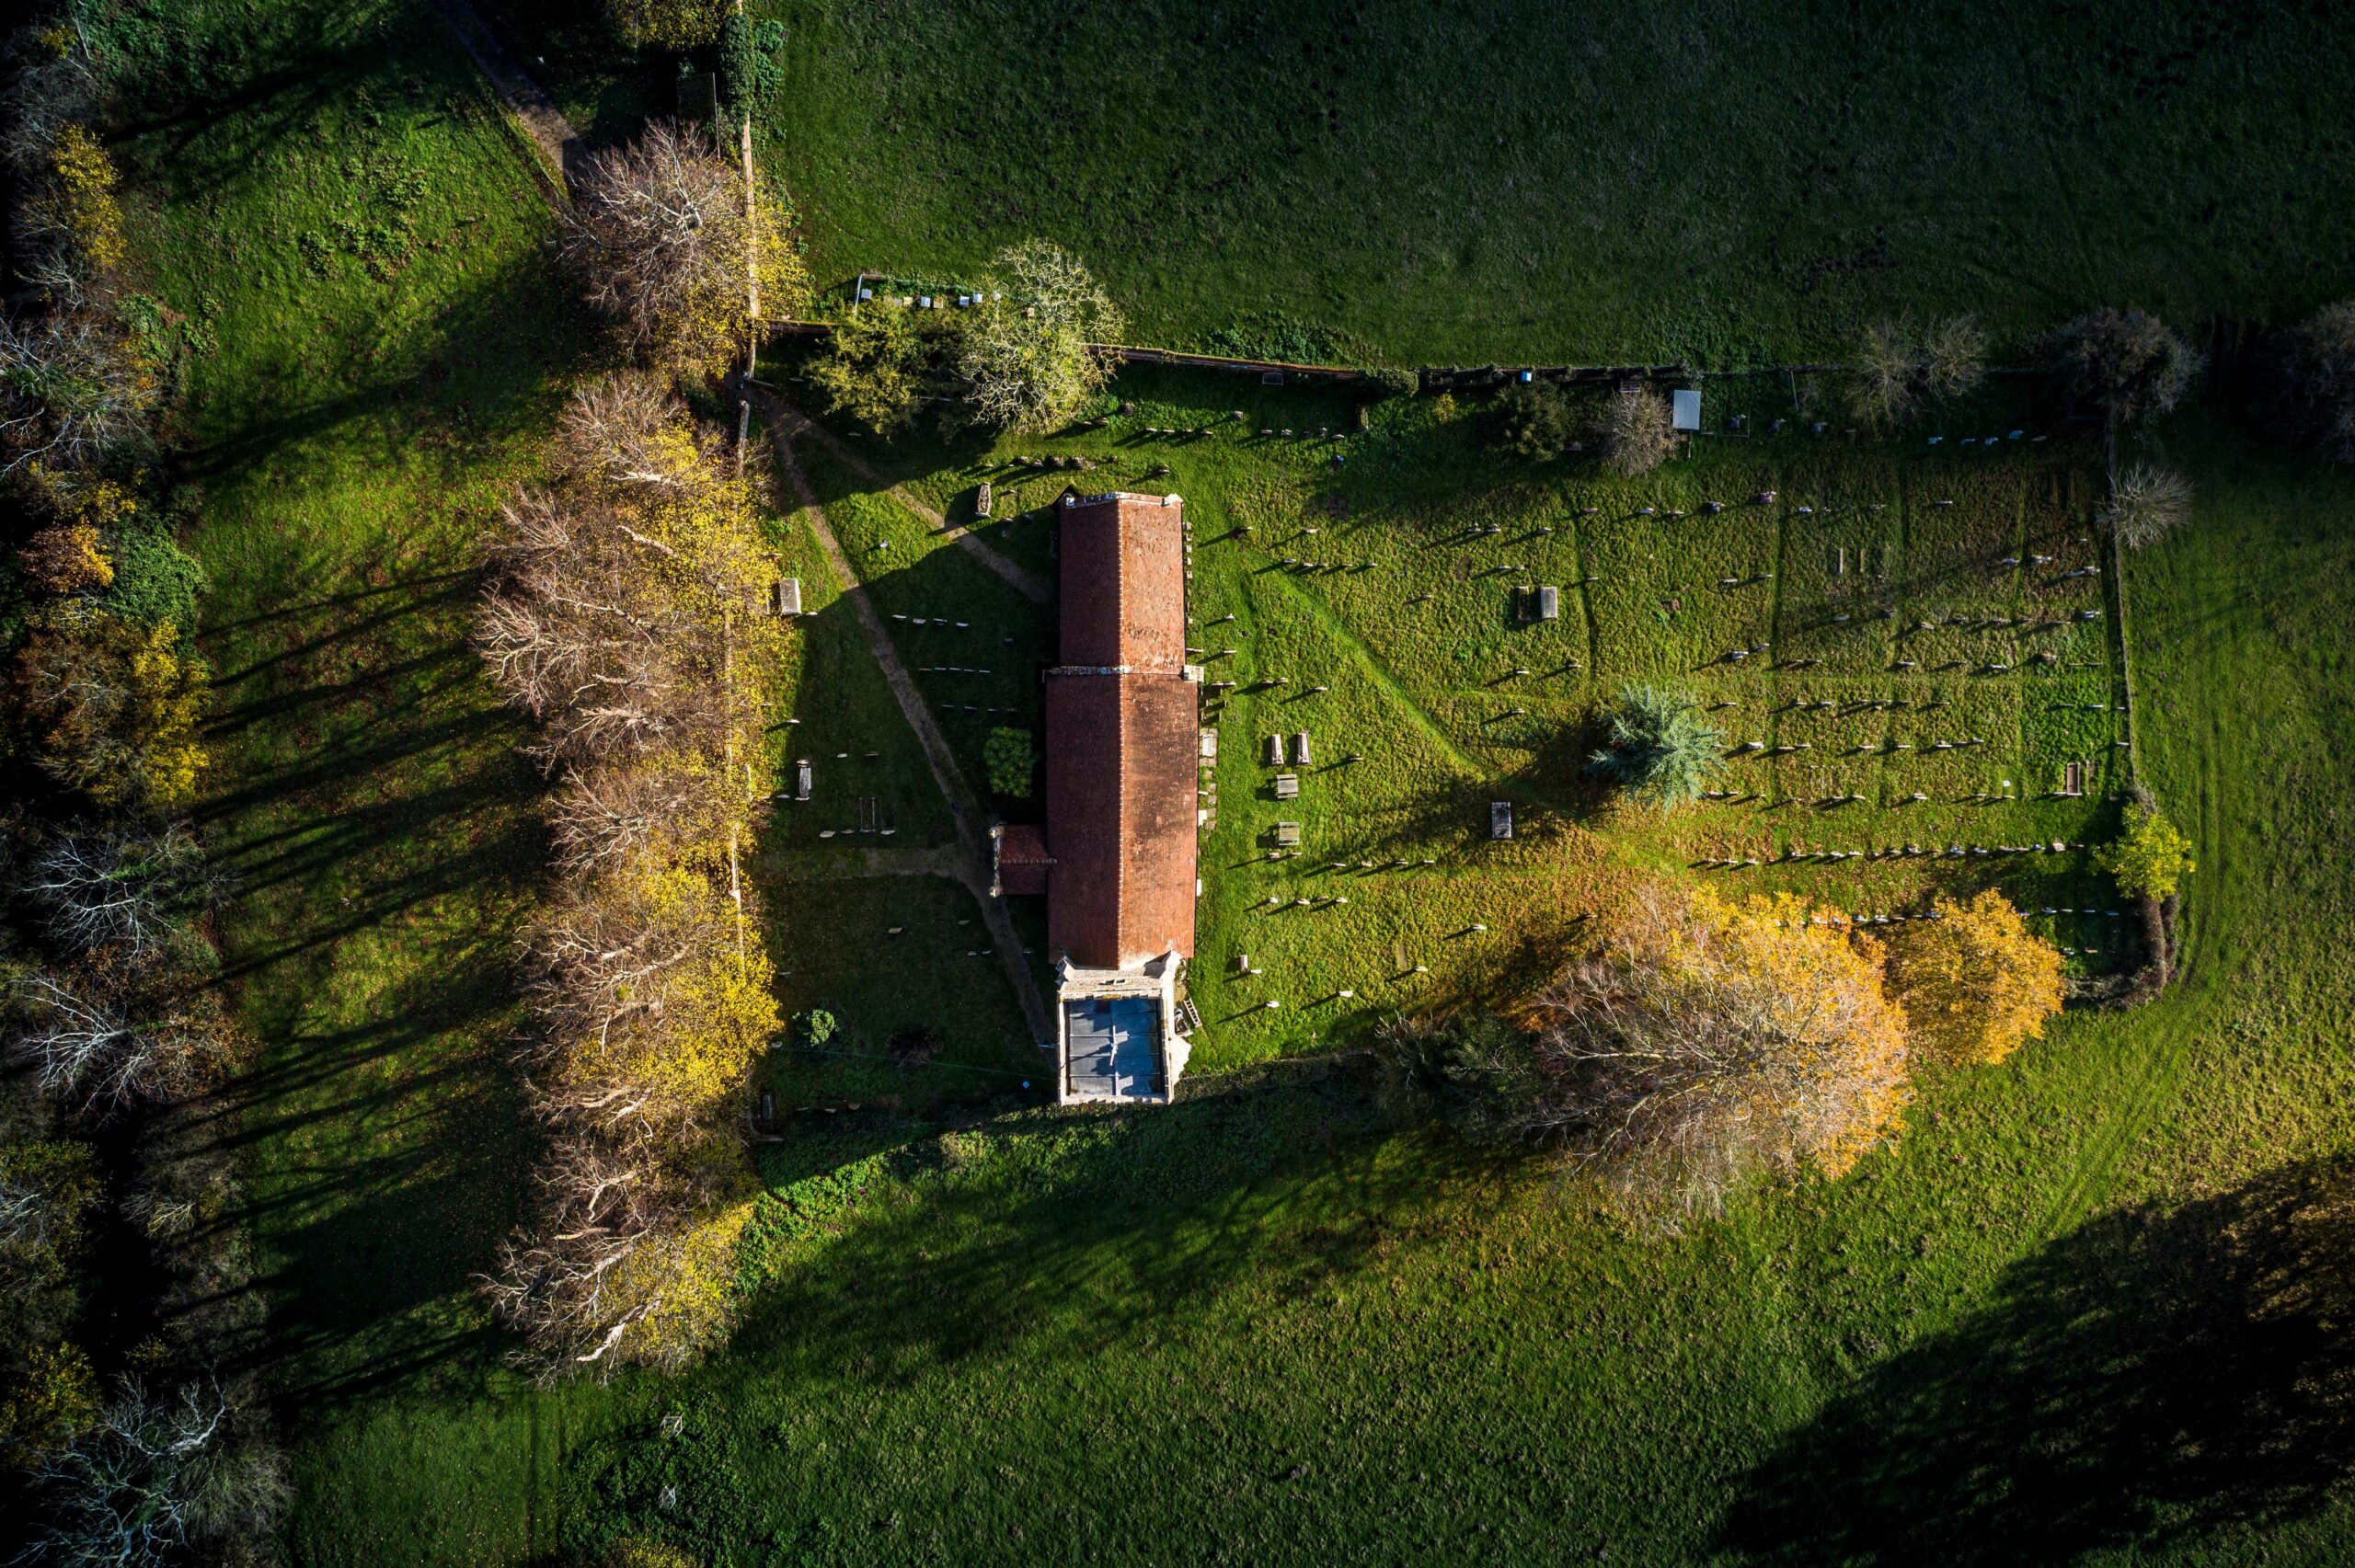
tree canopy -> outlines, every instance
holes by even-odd
[[[2189,840],[2154,807],[2136,807],[2120,838],[2097,852],[2097,864],[2114,876],[2122,891],[2131,895],[2165,900],[2177,893],[2182,877],[2196,870]]]
[[[2029,932],[2020,912],[2000,893],[1990,889],[1967,901],[1936,900],[1933,920],[1910,922],[1889,943],[1888,978],[1890,990],[1905,1013],[1915,1050],[1955,1064],[1991,1064],[2002,1060],[2025,1041],[2040,1037],[2045,1022],[2060,1011],[2063,995],[2061,956],[2051,945]]]
[[[1713,778],[1723,771],[1724,733],[1706,721],[1697,703],[1689,695],[1645,684],[1632,684],[1623,689],[1608,710],[1608,745],[1591,753],[1588,770],[1613,782],[1634,804],[1662,810],[1697,799]]]

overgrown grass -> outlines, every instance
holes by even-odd
[[[1563,14],[1532,0],[1467,8],[1432,0],[1371,7],[1341,0],[1249,11],[1178,0],[1044,13],[1004,0],[959,0],[924,9],[756,6],[786,25],[782,83],[763,109],[764,153],[805,212],[816,277],[837,284],[863,268],[936,281],[968,278],[1004,245],[1042,235],[1085,253],[1131,308],[1142,340],[1279,356],[1460,363],[1689,360],[1716,367],[1844,354],[1863,323],[1889,315],[1971,312],[2013,341],[2090,305],[2134,301],[2172,316],[2287,319],[2355,285],[2349,44],[2343,29],[2303,7],[2127,4],[1760,8],[1729,0],[1668,10],[1624,2]],[[669,62],[630,74],[574,24],[551,52],[546,6],[520,0],[504,7],[530,52],[548,52],[589,124],[604,104],[666,105]]]

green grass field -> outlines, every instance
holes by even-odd
[[[1317,3],[1255,12],[1180,0],[1040,12],[1002,0],[959,0],[925,9],[756,4],[787,29],[763,149],[804,212],[816,276],[839,284],[862,269],[940,282],[969,275],[1004,245],[1043,235],[1086,255],[1133,312],[1139,341],[1281,357],[1464,364],[1685,360],[1717,366],[1843,355],[1861,323],[1901,313],[1975,312],[2006,339],[2039,332],[2077,309],[2131,300],[2173,316],[2275,319],[2307,311],[2355,284],[2349,40],[2308,7],[2125,4],[1759,7],[1728,0],[1666,10],[1622,0],[1602,6]],[[526,53],[552,54],[575,118],[600,127],[671,101],[661,61],[632,72],[574,16],[531,0],[501,6]]]
[[[779,805],[760,851],[784,1002],[838,1013],[837,1058],[781,1051],[763,1070],[792,1116],[760,1157],[769,1189],[742,1254],[747,1322],[732,1349],[689,1376],[533,1389],[512,1377],[469,1285],[524,1203],[531,1144],[507,1069],[512,932],[540,886],[533,775],[465,644],[480,534],[593,343],[544,259],[548,214],[530,164],[425,7],[398,0],[292,10],[179,4],[156,17],[148,115],[121,143],[155,296],[211,329],[177,429],[218,681],[204,831],[240,885],[221,941],[260,1060],[242,1084],[247,1185],[272,1306],[273,1378],[300,1493],[284,1534],[298,1563],[548,1562],[629,1528],[718,1562],[1541,1561],[1786,1562],[2337,1562],[2350,1551],[2339,1192],[2355,998],[2343,747],[2355,724],[2345,591],[2355,549],[2355,481],[2271,452],[2204,408],[2165,432],[2201,496],[2196,526],[2126,566],[2140,768],[2199,844],[2177,986],[2139,1013],[2071,1015],[1998,1070],[1930,1075],[1901,1138],[1842,1184],[1759,1195],[1673,1237],[1631,1233],[1551,1175],[1384,1120],[1347,1044],[1388,1009],[1525,981],[1633,875],[1739,855],[1765,864],[1694,875],[1873,911],[1990,881],[2039,910],[2104,903],[2079,854],[1775,860],[1783,851],[2097,841],[2119,784],[2118,583],[2074,578],[2095,459],[2064,441],[1982,452],[1789,437],[1717,441],[1642,482],[1500,465],[1423,400],[1385,406],[1336,469],[1328,445],[1256,433],[1353,423],[1332,393],[1132,372],[1136,416],[1086,439],[866,448],[867,462],[954,520],[982,476],[1000,497],[987,536],[1033,570],[1052,568],[1040,508],[1069,479],[1008,459],[1086,452],[1086,485],[1178,489],[1194,528],[1196,638],[1224,697],[1195,993],[1209,1026],[1182,1101],[1149,1113],[1058,1113],[1024,1098],[1021,1021],[961,887],[927,871],[950,821],[804,523],[780,515],[775,540],[806,596],[772,744],[818,769],[812,801]],[[992,723],[1028,721],[1051,619],[809,440],[799,457],[964,767]],[[1730,766],[1745,798],[1650,823],[1602,811],[1577,769],[1590,703],[1626,677],[1681,681],[1717,700],[1730,737],[1810,748]],[[1936,82],[1940,50],[2073,60],[2038,18],[2005,36],[1953,23],[1911,81]],[[1609,334],[1641,293],[1604,266],[1545,315]],[[1309,728],[1318,750],[1297,801],[1274,801],[1262,738]],[[1814,321],[1814,294],[1693,281],[1773,323]],[[2131,250],[2152,240],[2093,189],[2049,209]],[[2007,252],[2000,302],[2026,320],[2069,293]],[[2186,252],[2291,292],[2328,281],[2224,246]],[[2307,31],[2269,13],[2215,48],[2258,61]],[[1507,593],[1522,581],[1565,587],[1560,622],[1515,623]],[[2054,915],[2055,940],[2113,956],[2105,922]],[[2076,758],[2098,763],[2084,800],[2039,798]],[[1874,288],[1959,299],[1952,280],[1863,274]],[[864,167],[833,199],[879,200],[893,170]],[[1304,855],[1266,858],[1275,820],[1303,822]],[[1484,839],[1489,800],[1515,803],[1517,838]],[[933,1066],[876,1059],[929,1028]],[[1985,624],[2100,610],[2058,633]],[[859,797],[879,801],[894,834],[857,834]],[[1212,427],[1189,442],[1141,439],[1143,424]],[[1923,750],[1958,731],[1988,741],[1959,759]],[[1363,315],[1455,330],[1389,301]],[[1771,639],[1779,670],[1722,656]]]

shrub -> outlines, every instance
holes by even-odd
[[[1670,400],[1655,392],[1641,391],[1612,399],[1603,418],[1600,437],[1605,467],[1621,475],[1637,476],[1655,470],[1673,451],[1676,440]]]
[[[1609,711],[1609,744],[1591,755],[1587,770],[1609,780],[1636,804],[1661,811],[1699,798],[1711,778],[1723,771],[1724,734],[1706,720],[1697,704],[1689,695],[1643,684],[1624,687]]]
[[[18,748],[40,770],[61,786],[80,790],[100,807],[167,815],[190,800],[205,757],[196,736],[210,681],[203,662],[181,651],[174,625],[138,626],[101,609],[68,603],[41,615],[17,657],[6,695]]]
[[[810,1009],[797,1016],[795,1023],[795,1036],[801,1046],[811,1047],[822,1047],[835,1036],[839,1023],[833,1013],[824,1009]]]
[[[1496,448],[1507,453],[1530,462],[1549,462],[1562,453],[1576,431],[1572,405],[1557,385],[1546,381],[1512,384],[1497,401],[1495,413]]]
[[[1365,383],[1374,392],[1377,401],[1414,396],[1419,391],[1419,374],[1413,370],[1382,365],[1365,372]]]
[[[111,612],[137,624],[190,626],[197,624],[197,601],[204,587],[203,569],[178,544],[164,520],[144,517],[127,521],[106,536],[114,574],[102,601]]]
[[[1028,798],[1032,791],[1037,759],[1030,730],[1001,726],[992,730],[984,745],[984,759],[993,792],[1012,798]]]
[[[1669,1216],[1713,1211],[1752,1177],[1839,1176],[1894,1131],[1911,1093],[1903,1016],[1884,992],[1877,956],[1789,898],[1728,904],[1702,892],[1683,900],[1658,889],[1638,901],[1596,955],[1571,965],[1536,1003],[1534,1034],[1486,1035],[1453,1058],[1446,1076],[1468,1084],[1498,1133],[1560,1150],[1637,1212]]]
[[[2047,357],[2058,372],[2067,393],[2102,407],[2113,425],[2125,425],[2174,409],[2205,364],[2185,338],[2155,316],[2137,309],[2120,310],[2104,308],[2076,318],[2060,329],[2047,344]]]
[[[2193,492],[2189,480],[2178,472],[2137,464],[2113,479],[2110,500],[2101,518],[2120,544],[2130,548],[2140,549],[2154,544],[2188,521],[2191,511]]]
[[[581,1560],[581,1568],[702,1568],[697,1559],[681,1549],[638,1537],[624,1537],[611,1541],[593,1556]]]
[[[2120,837],[2097,853],[2096,864],[2114,876],[2121,890],[2131,896],[2165,901],[2177,892],[2181,877],[2197,870],[2189,841],[2154,807],[2138,807],[2130,813],[2130,821]]]
[[[2044,1022],[2062,1009],[2062,957],[2051,944],[2028,932],[2020,912],[1999,892],[1987,889],[1967,903],[1941,898],[1935,903],[1936,920],[1908,923],[1890,944],[1887,971],[1889,989],[1905,1012],[1914,1049],[1956,1064],[1990,1064],[2000,1061],[2026,1040],[2040,1037]]]
[[[2312,441],[2335,464],[2355,463],[2355,299],[2328,305],[2286,333],[2280,353],[2283,422],[2302,439]]]
[[[648,47],[672,52],[684,52],[699,48],[718,38],[729,7],[726,0],[603,0],[604,15],[616,35],[632,50]]]
[[[0,1402],[0,1460],[17,1470],[32,1468],[45,1458],[59,1451],[90,1425],[98,1411],[96,1378],[86,1353],[69,1342],[29,1346],[19,1367],[10,1368]]]
[[[1450,1017],[1394,1017],[1376,1032],[1377,1093],[1384,1108],[1403,1120],[1419,1121],[1437,1115],[1476,1142],[1511,1136],[1517,1101],[1497,1093],[1523,1042],[1511,1024],[1492,1013],[1482,1012]]]
[[[1119,340],[1126,320],[1081,261],[1045,241],[1030,241],[1002,252],[994,262],[992,297],[960,315],[952,368],[967,401],[955,422],[1002,430],[1043,431],[1065,424],[1109,384],[1117,369],[1116,358],[1094,346]]]
[[[879,434],[889,436],[907,428],[941,384],[942,332],[925,322],[926,314],[869,303],[838,322],[824,350],[812,358],[808,373],[825,398],[829,411],[848,414]]]

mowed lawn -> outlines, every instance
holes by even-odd
[[[1001,246],[1044,236],[1086,255],[1132,313],[1137,341],[1284,357],[1452,364],[1689,361],[1716,367],[1841,356],[1864,321],[1901,313],[1970,312],[2013,340],[2090,305],[2133,303],[2186,319],[2283,317],[2355,289],[2355,40],[2310,6],[2028,3],[1764,6],[1731,0],[1681,6],[1332,0],[1259,9],[1179,0],[1040,9],[1002,0],[954,0],[923,8],[763,4],[786,29],[779,84],[763,109],[763,152],[800,205],[817,278],[833,285],[865,269],[936,284],[968,278]],[[576,29],[566,37],[587,117],[603,97],[664,108],[658,63],[627,93]],[[511,0],[518,35],[540,48],[542,6]]]
[[[1901,1139],[1841,1185],[1761,1195],[1678,1236],[1632,1235],[1550,1176],[1386,1121],[1353,1060],[1302,1048],[1349,1031],[1288,1007],[1164,1112],[1072,1115],[996,1102],[801,1119],[763,1154],[771,1190],[744,1256],[748,1322],[735,1347],[690,1376],[534,1390],[510,1375],[469,1286],[523,1207],[530,1149],[507,1069],[513,934],[540,884],[531,772],[465,644],[480,529],[533,454],[590,337],[544,264],[547,214],[529,166],[424,6],[350,0],[299,11],[187,5],[162,17],[222,45],[157,54],[151,122],[124,143],[157,297],[213,330],[179,431],[219,685],[203,829],[241,887],[221,932],[240,1012],[262,1047],[246,1087],[245,1167],[272,1297],[276,1388],[299,1487],[286,1544],[302,1563],[540,1562],[626,1528],[681,1541],[712,1562],[1537,1560],[2008,1562],[2075,1557],[2335,1561],[2355,1548],[2333,1487],[2349,1459],[2329,1196],[2338,1188],[2355,990],[2342,748],[2355,723],[2347,608],[2355,486],[2196,413],[2168,433],[2202,497],[2195,528],[2128,567],[2142,768],[2200,844],[2178,988],[2140,1013],[2070,1017],[2002,1069],[1931,1077]],[[1587,528],[1576,478],[1494,477],[1444,430],[1403,427],[1337,471],[1315,445],[1258,445],[1261,425],[1345,424],[1350,409],[1228,383],[1253,434],[1169,444],[1009,442],[1001,452],[1098,450],[1103,477],[1189,495],[1203,611],[1236,613],[1237,651],[1295,684],[1236,698],[1218,775],[1222,857],[1207,928],[1226,942],[1297,863],[1266,863],[1256,739],[1313,683],[1336,705],[1306,727],[1383,770],[1363,803],[1333,775],[1303,782],[1318,832],[1476,855],[1492,787],[1530,815],[1506,862],[1419,893],[1407,881],[1323,912],[1287,905],[1298,981],[1323,952],[1391,956],[1408,921],[1577,913],[1630,870],[1680,866],[1743,807],[1701,807],[1663,834],[1591,813],[1568,741],[1490,723],[1501,707],[1568,718],[1622,670],[1676,674],[1662,648],[1711,657],[1752,611],[1714,600],[1715,545],[1652,576],[1636,529]],[[1030,694],[949,634],[1036,624],[870,486],[821,472],[854,535],[922,559],[870,577],[918,665],[961,756]],[[1749,562],[1889,545],[1897,585],[1927,544],[1970,569],[1932,608],[2020,612],[2039,585],[1990,576],[1982,534],[1914,528],[1910,498],[1950,459],[1838,461],[1761,445],[1669,471],[1600,519],[1755,472],[1898,517],[1879,538],[1819,538],[1744,512]],[[912,850],[946,837],[838,601],[813,591],[799,694],[778,735],[894,811]],[[813,973],[887,1051],[926,979],[890,990],[892,939],[966,967],[955,889],[873,879],[844,900],[798,881],[779,889],[786,944],[840,937]],[[1518,528],[1431,555],[1451,596],[1428,624],[1406,618],[1409,568],[1450,509],[1533,526],[1604,595],[1579,601],[1587,688],[1491,700],[1485,682],[1527,658],[1493,566],[1555,566]],[[1979,471],[2023,540],[2077,513],[2077,458],[2004,455]],[[1992,701],[2024,773],[2113,737],[2024,700]],[[1282,567],[1281,531],[1348,525],[1400,579]],[[1773,871],[1791,887],[1913,897],[1904,866],[1802,863]],[[2090,805],[1992,805],[1987,836],[2095,834]],[[950,510],[982,456],[915,444],[899,476]],[[972,1032],[942,1040],[978,1093],[996,992],[938,987]],[[1885,656],[1822,623],[1823,691],[1880,686]],[[833,795],[764,849],[819,861],[844,854]],[[1178,382],[1141,376],[1122,395],[1206,418],[1217,406]],[[2021,692],[2026,672],[1919,675],[1922,686]],[[1980,630],[1933,624],[1938,659],[1984,657]],[[1008,552],[1044,568],[1044,535],[1006,521]],[[820,563],[788,529],[779,543],[810,590]],[[1880,758],[1882,789],[1932,765]]]

